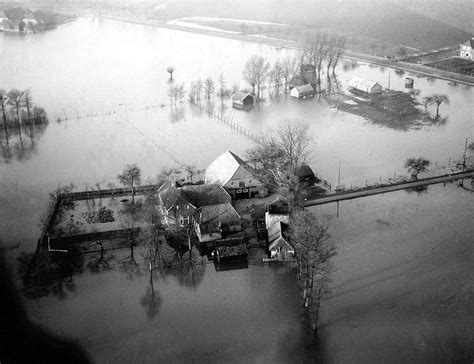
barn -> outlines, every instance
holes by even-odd
[[[232,102],[233,108],[241,110],[247,110],[252,109],[255,103],[255,98],[252,94],[241,91],[238,91],[232,95]]]
[[[314,89],[313,88],[310,84],[304,84],[306,85],[297,86],[293,88],[290,92],[290,96],[300,99],[308,97],[313,97],[315,93]]]
[[[354,77],[353,77],[349,84],[349,87],[351,91],[356,92],[360,92],[368,94],[374,94],[381,93],[383,89],[383,87],[377,82],[369,80],[356,76]]]

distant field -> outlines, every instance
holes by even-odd
[[[444,23],[438,19],[433,19],[393,3],[375,2],[348,2],[343,4],[331,2],[283,1],[242,2],[237,6],[229,6],[228,2],[220,1],[198,1],[186,3],[170,3],[166,7],[150,13],[151,17],[163,20],[168,20],[191,16],[205,16],[265,21],[290,24],[296,27],[305,27],[315,29],[331,29],[336,32],[341,32],[359,37],[377,38],[381,43],[387,43],[388,49],[392,44],[397,47],[401,45],[422,50],[434,49],[461,43],[472,37],[470,33]],[[448,4],[451,13],[456,13],[456,8]]]
[[[469,60],[457,57],[456,58],[452,58],[438,61],[427,64],[429,66],[446,70],[454,72],[461,73],[474,74],[474,61]]]

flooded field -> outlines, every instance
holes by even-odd
[[[334,260],[334,273],[330,297],[323,304],[323,320],[321,324],[322,358],[328,363],[353,362],[467,362],[474,354],[474,318],[472,314],[472,301],[474,297],[472,270],[474,251],[472,246],[474,206],[472,193],[464,190],[453,184],[432,186],[424,193],[401,191],[339,203],[339,219],[336,204],[310,208],[314,213],[325,217],[330,225],[331,234],[338,247],[338,254]]]
[[[193,164],[201,170],[227,149],[242,156],[254,142],[237,127],[256,135],[272,133],[282,119],[299,119],[309,122],[314,139],[311,163],[317,174],[335,184],[340,161],[342,184],[362,185],[406,173],[402,165],[407,157],[425,156],[440,167],[463,155],[465,137],[472,138],[472,89],[438,80],[417,77],[363,64],[344,70],[342,62],[336,74],[343,85],[355,74],[387,85],[390,76],[392,89],[404,90],[404,76],[414,77],[421,97],[434,93],[448,93],[452,103],[440,107],[444,123],[405,130],[332,109],[317,100],[298,101],[284,97],[267,101],[259,108],[247,113],[231,109],[228,101],[210,106],[232,120],[232,127],[204,113],[201,108],[186,103],[170,106],[167,66],[175,66],[174,82],[189,85],[193,80],[224,75],[228,88],[235,84],[245,87],[241,71],[251,54],[265,55],[271,62],[292,52],[225,39],[104,20],[81,19],[49,32],[20,37],[0,33],[0,84],[3,89],[31,87],[34,102],[43,107],[49,115],[49,124],[21,141],[13,131],[9,153],[4,152],[5,136],[1,130],[2,154],[0,161],[0,244],[7,248],[11,264],[20,251],[34,251],[40,230],[38,224],[48,203],[48,192],[74,182],[77,190],[117,183],[116,177],[127,163],[138,163],[145,183],[153,183],[162,168]],[[469,292],[469,263],[472,259],[472,195],[451,185],[431,187],[427,193],[419,196],[399,192],[340,204],[340,219],[335,219],[332,204],[314,211],[329,216],[339,253],[335,261],[334,291],[322,314],[323,357],[332,362],[389,360],[402,346],[405,359],[420,358],[425,346],[451,339],[463,343],[455,328],[473,328],[464,317]],[[52,297],[26,303],[35,321],[61,335],[72,337],[80,341],[98,362],[113,362],[117,360],[159,362],[205,361],[290,362],[307,360],[298,308],[299,299],[294,276],[281,269],[259,266],[219,273],[211,266],[204,266],[198,286],[182,286],[175,276],[155,281],[160,300],[158,312],[151,321],[142,303],[150,281],[146,274],[131,281],[117,269],[100,274],[85,273],[75,278],[76,288],[66,300]],[[404,324],[416,329],[417,337],[405,335]],[[373,335],[361,338],[366,331]]]

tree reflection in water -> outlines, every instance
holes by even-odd
[[[100,253],[97,257],[97,254],[94,254],[91,259],[87,264],[87,266],[93,274],[97,274],[111,270],[114,266],[110,264],[115,260],[115,256],[109,253],[104,251],[103,245],[101,241],[97,241],[97,243],[100,247]]]
[[[2,128],[0,131],[0,140],[2,156],[5,163],[9,163],[12,159],[16,159],[18,161],[25,161],[31,158],[37,151],[37,141],[42,135],[49,124],[49,121],[46,112],[41,107],[34,107],[32,116],[28,118],[24,115],[24,120],[19,128],[12,122],[7,123],[7,128]],[[23,138],[23,134],[29,138]]]
[[[81,274],[83,270],[84,256],[80,252],[77,246],[70,245],[67,253],[61,252],[38,251],[34,253],[30,253],[22,252],[18,258],[18,268],[22,284],[22,290],[26,297],[36,299],[47,296],[52,295],[62,298],[66,298],[70,292],[75,290],[74,274]]]

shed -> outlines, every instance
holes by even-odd
[[[315,92],[313,88],[310,84],[304,84],[306,85],[296,86],[289,92],[291,96],[299,99],[309,97],[313,97],[315,93]]]
[[[238,91],[232,95],[232,102],[233,108],[241,110],[248,110],[252,108],[254,106],[255,102],[255,98],[252,94],[241,91]]]
[[[361,92],[369,94],[374,94],[382,92],[383,88],[378,82],[373,81],[369,80],[356,76],[354,77],[353,77],[349,84],[349,87],[352,91]]]

